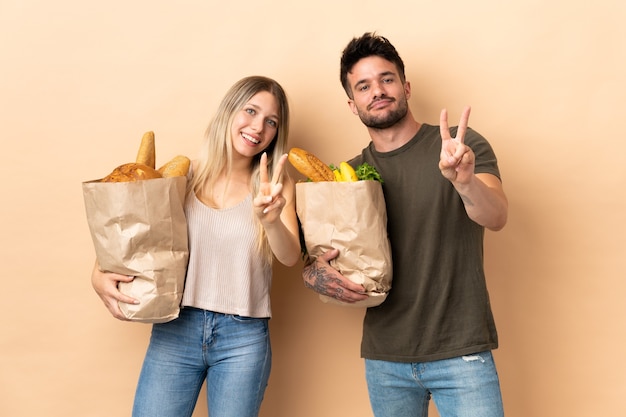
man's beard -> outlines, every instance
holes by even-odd
[[[403,119],[406,115],[408,111],[408,105],[407,100],[404,99],[399,101],[399,105],[397,109],[381,116],[372,116],[358,109],[358,115],[363,124],[369,128],[380,129],[385,129],[394,125]]]

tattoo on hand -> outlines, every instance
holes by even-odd
[[[464,195],[460,194],[460,196],[464,204],[464,205],[469,206],[473,206],[474,204],[472,200],[468,197]]]
[[[306,287],[313,290],[318,293],[325,295],[331,295],[330,286],[333,283],[338,284],[342,283],[339,279],[327,273],[327,269],[324,265],[321,266],[315,262],[306,268],[304,272],[305,278],[304,282]],[[343,292],[343,289],[339,287],[335,289],[335,293]]]

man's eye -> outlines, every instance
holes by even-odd
[[[370,87],[366,85],[362,85],[358,88],[360,92],[361,91],[365,91]]]

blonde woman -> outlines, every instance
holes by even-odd
[[[192,415],[202,384],[206,380],[209,417],[257,417],[268,380],[271,366],[271,350],[268,326],[270,315],[271,262],[275,258],[284,265],[293,266],[299,258],[300,252],[293,183],[284,170],[289,122],[289,109],[285,92],[277,82],[267,77],[251,76],[238,81],[225,95],[207,130],[206,141],[192,167],[192,175],[185,205],[188,225],[190,255],[180,316],[171,322],[153,325],[152,334],[138,383],[133,410],[133,417],[183,417]],[[132,303],[136,301],[117,291],[117,282],[133,280],[129,277],[100,271],[96,266],[92,275],[93,287],[114,317],[124,319],[117,302]]]

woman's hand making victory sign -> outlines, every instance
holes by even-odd
[[[456,134],[456,137],[452,138],[449,129],[447,117],[447,109],[442,109],[440,116],[440,132],[442,139],[442,145],[440,157],[439,168],[443,176],[453,183],[457,182],[461,184],[466,184],[470,181],[474,174],[475,156],[473,152],[464,142],[465,134],[467,129],[470,112],[470,107],[466,107],[463,111]]]
[[[260,183],[259,192],[253,203],[255,213],[260,220],[266,233],[271,250],[278,261],[287,266],[294,266],[300,256],[300,249],[298,225],[295,211],[294,190],[293,184],[289,178],[282,175],[287,158],[287,153],[281,156],[273,173],[271,183],[268,178],[267,155],[263,152],[260,162]]]
[[[283,169],[285,163],[287,159],[287,154],[281,156],[280,160],[278,161],[277,168],[273,174],[271,182],[269,182],[267,164],[267,154],[264,152],[261,157],[260,166],[260,183],[259,192],[254,201],[254,209],[256,214],[263,224],[273,224],[280,216],[282,209],[285,205],[286,201],[282,194],[283,186],[282,182],[279,182]]]

